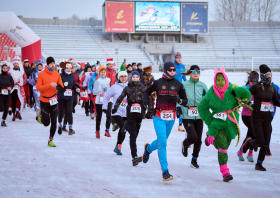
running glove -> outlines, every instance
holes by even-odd
[[[112,110],[112,114],[115,114],[116,113],[118,109],[113,108],[115,109]]]
[[[65,88],[63,88],[59,83],[57,86],[57,90],[61,92],[65,92]]]

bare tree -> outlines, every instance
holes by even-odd
[[[254,0],[254,10],[256,14],[256,19],[259,21],[267,21],[272,19],[279,11],[277,8],[277,6],[280,1],[278,0]]]
[[[74,14],[70,17],[72,18],[70,19],[79,20],[79,18],[77,14]]]

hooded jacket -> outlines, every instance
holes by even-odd
[[[97,95],[96,97],[95,104],[103,104],[103,100],[102,102],[100,98],[101,95],[105,95],[105,93],[103,89],[106,87],[107,87],[107,91],[109,90],[110,86],[110,79],[106,77],[99,76],[99,77],[95,82],[94,87],[92,93],[93,95]]]
[[[108,105],[109,102],[111,97],[113,97],[113,106],[114,106],[118,98],[121,94],[123,90],[128,84],[127,82],[125,83],[116,82],[106,93],[104,97],[102,109],[107,109]],[[118,108],[118,111],[114,114],[111,115],[114,116],[119,116],[124,117],[128,116],[127,115],[126,111],[127,112],[126,108]],[[123,100],[123,101],[127,101],[127,97],[126,96]]]

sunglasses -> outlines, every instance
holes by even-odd
[[[191,73],[193,74],[197,73],[195,74],[200,74],[200,70],[191,70]]]
[[[272,77],[272,73],[266,73],[263,75],[267,78]]]
[[[173,72],[171,71],[176,72],[176,69],[169,69],[166,71]]]

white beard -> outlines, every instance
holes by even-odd
[[[11,73],[11,75],[14,81],[14,83],[18,83],[20,81],[21,75],[19,70],[13,70]]]

